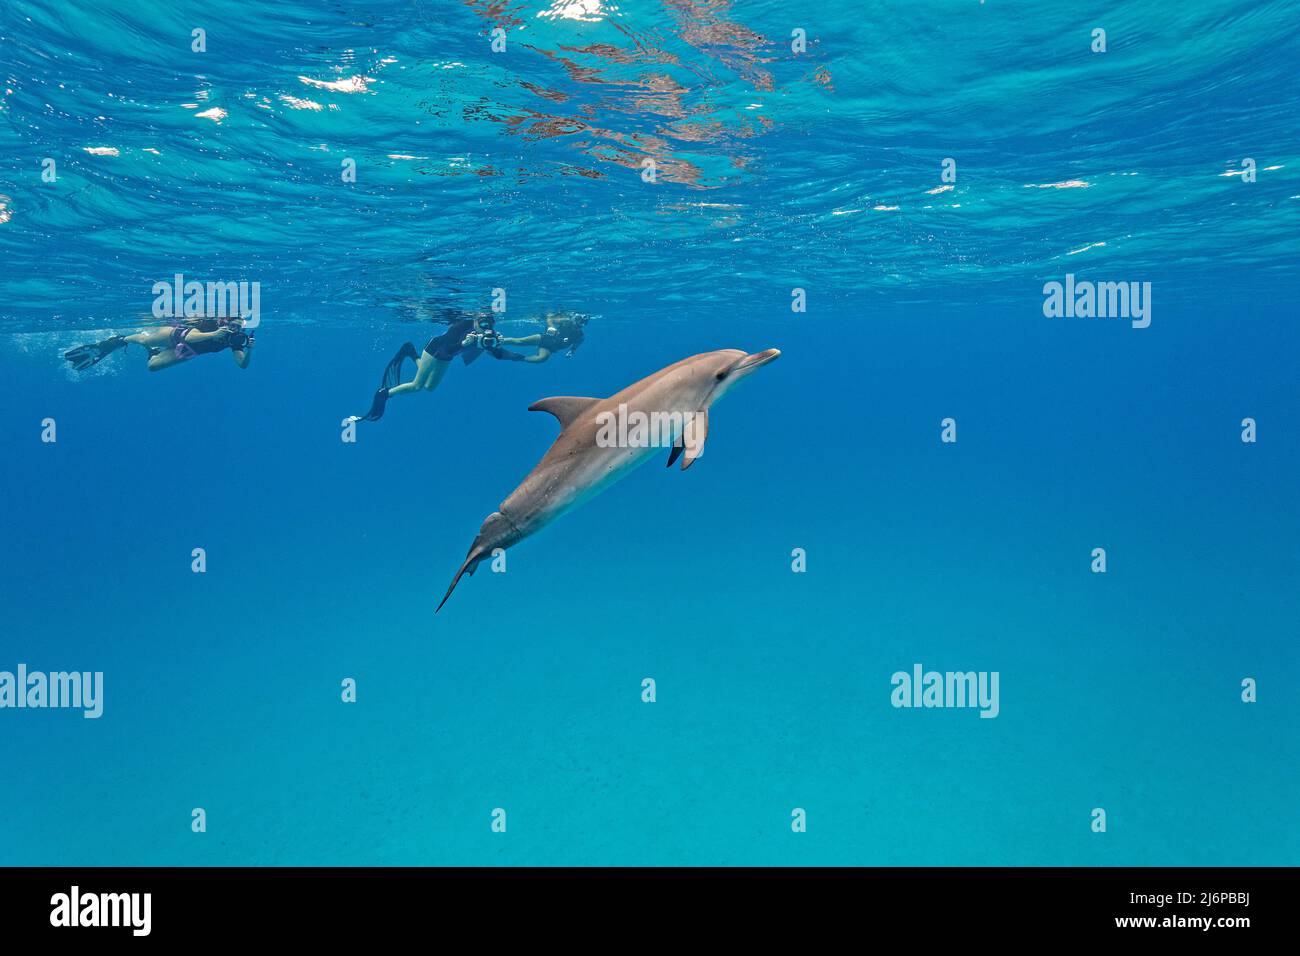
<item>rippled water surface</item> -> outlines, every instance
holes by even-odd
[[[1068,4],[885,2],[828,5],[694,0],[368,3],[212,2],[48,3],[13,0],[0,9],[0,247],[4,322],[14,329],[100,325],[149,308],[151,283],[173,274],[261,281],[267,311],[287,320],[373,323],[483,306],[487,288],[508,287],[519,310],[580,307],[621,321],[633,304],[657,322],[786,301],[793,286],[854,309],[938,302],[987,307],[1024,297],[1068,269],[1142,279],[1158,271],[1174,287],[1249,270],[1257,289],[1292,289],[1300,210],[1297,137],[1300,7],[1295,2]],[[1107,30],[1107,52],[1090,51],[1095,26]],[[1256,160],[1258,182],[1242,182],[1242,159]],[[191,52],[191,30],[206,30],[206,52]],[[43,159],[56,161],[57,182],[41,182]],[[956,182],[941,181],[943,159],[956,160]],[[343,182],[344,161],[356,161],[356,183]],[[793,53],[794,30],[806,31],[806,51]],[[504,52],[491,50],[495,28],[506,31]],[[645,160],[655,161],[655,183],[642,181]]]

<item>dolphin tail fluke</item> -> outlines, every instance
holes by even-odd
[[[479,562],[484,557],[475,547],[470,552],[465,561],[459,568],[435,612],[440,611],[452,594],[462,576],[467,573],[472,576]]]
[[[479,563],[492,555],[495,549],[508,547],[521,537],[513,523],[499,511],[489,516],[483,523],[464,562],[460,567],[447,590],[435,613],[441,610],[455,589],[462,576],[466,574],[473,575]]]

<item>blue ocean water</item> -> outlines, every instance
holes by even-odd
[[[0,447],[4,448],[0,669],[103,671],[104,713],[0,708],[0,864],[1039,864],[1043,865],[1300,863],[1299,431],[1297,427],[1298,5],[899,3],[821,5],[771,2],[37,3],[0,7]],[[525,408],[544,395],[605,395],[697,351],[782,349],[712,412],[706,457],[685,473],[654,462],[510,552],[505,575],[483,568],[432,613],[479,526],[549,447],[556,423]],[[582,349],[539,365],[457,362],[435,393],[402,398],[346,444],[340,420],[361,413],[396,346],[489,306],[494,288],[507,289],[506,332],[534,332],[550,308],[592,314]],[[137,346],[79,374],[61,359],[64,349],[152,323],[153,284],[175,275],[261,284],[261,324],[248,370],[217,354],[151,375]],[[891,706],[891,675],[923,668],[999,673],[1000,713]],[[1150,321],[1044,316],[1044,283],[1083,280],[1150,283]]]

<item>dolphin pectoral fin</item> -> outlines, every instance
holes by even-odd
[[[682,459],[681,470],[686,470],[702,455],[708,432],[708,410],[698,411],[686,429],[692,433],[689,443],[686,439],[686,434],[684,431],[681,448],[685,451]]]
[[[671,468],[674,463],[680,456],[685,448],[681,438],[679,438],[672,448],[667,463],[667,467]]]
[[[596,398],[569,396],[555,396],[542,399],[529,406],[529,411],[544,411],[554,415],[560,423],[562,429],[567,426],[585,410],[601,400]]]

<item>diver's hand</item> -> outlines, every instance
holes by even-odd
[[[467,334],[460,344],[462,348],[466,347],[477,346],[477,341],[479,337],[479,333],[475,332],[472,332]]]

